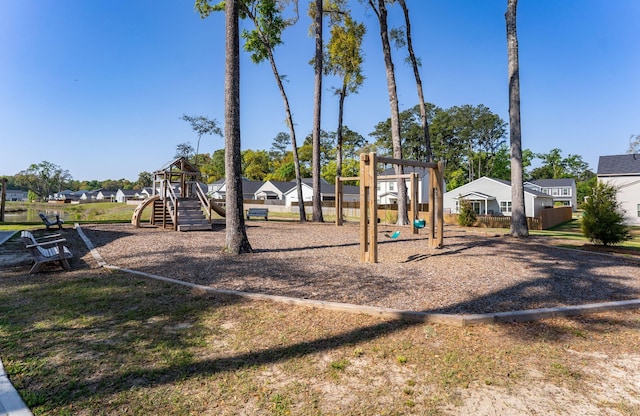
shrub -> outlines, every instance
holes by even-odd
[[[477,219],[476,214],[470,201],[465,200],[461,198],[459,199],[460,207],[460,212],[458,216],[458,224],[462,226],[473,226]]]
[[[581,228],[584,236],[590,239],[590,241],[607,246],[619,243],[631,237],[628,229],[624,224],[624,212],[621,208],[617,200],[617,189],[610,185],[603,183],[597,183],[592,189],[590,194],[583,205],[584,212],[582,218]]]

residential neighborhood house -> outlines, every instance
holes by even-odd
[[[554,206],[568,206],[572,207],[572,211],[576,212],[577,206],[577,189],[575,180],[572,178],[561,178],[557,179],[540,179],[524,182],[524,186],[533,190],[547,194],[553,197]]]
[[[443,207],[446,213],[460,213],[460,200],[466,200],[470,202],[476,214],[480,215],[511,216],[512,208],[511,185],[509,181],[484,177],[482,177],[443,194]],[[524,187],[525,211],[527,217],[538,217],[541,210],[554,206],[553,197],[547,194],[535,190],[529,187]]]
[[[27,191],[17,190],[7,189],[5,195],[6,201],[21,201],[23,202],[28,200],[28,193]]]
[[[397,179],[391,177],[395,175],[395,169],[392,167],[384,170],[377,178],[377,196],[378,204],[396,204],[398,196]],[[406,166],[404,168],[404,174],[418,173],[418,203],[429,203],[429,173],[431,169]],[[410,178],[405,181],[407,188],[407,194],[409,198],[412,194]],[[446,185],[443,185],[443,189],[446,189]]]
[[[325,180],[321,178],[320,185],[320,195],[321,201],[335,201],[336,197],[335,192],[335,185],[329,183]],[[359,201],[359,187],[355,186],[349,186],[345,185],[343,188],[343,201],[348,202]],[[312,178],[302,178],[302,186],[303,202],[311,202],[313,198],[313,193]],[[285,205],[291,207],[294,203],[298,203],[298,195],[295,181],[291,181],[292,187],[284,193]]]
[[[600,156],[597,171],[597,177],[599,182],[614,186],[617,190],[617,201],[625,212],[625,224],[640,226],[640,154],[625,154],[623,155]]]
[[[254,197],[257,200],[278,200],[285,201],[285,193],[295,186],[295,181],[278,181],[268,180],[261,185],[255,192]]]
[[[251,200],[255,199],[255,192],[262,186],[263,182],[256,181],[252,181],[246,178],[242,178],[242,182],[243,200]],[[217,199],[225,199],[226,193],[226,182],[225,178],[208,185],[210,186],[205,190],[212,198]]]

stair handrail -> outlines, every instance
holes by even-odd
[[[164,195],[168,196],[170,204],[165,202],[164,206],[168,208],[170,215],[174,225],[174,229],[177,230],[178,228],[178,218],[177,211],[178,199],[176,195],[174,190],[169,181],[163,180],[163,186],[165,190]]]
[[[211,219],[211,208],[209,199],[201,188],[197,182],[195,183],[196,193],[196,194],[201,204],[201,205],[205,210],[207,216],[210,221]]]

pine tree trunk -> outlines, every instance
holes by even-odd
[[[225,79],[225,162],[227,187],[226,196],[226,233],[225,250],[232,254],[249,253],[252,249],[246,234],[243,212],[243,205],[240,134],[240,96],[239,43],[238,4],[237,0],[227,0],[225,7],[226,19]]]
[[[315,33],[315,59],[314,106],[313,125],[312,150],[313,154],[312,158],[313,202],[313,211],[312,220],[315,222],[323,222],[323,217],[321,195],[320,168],[320,144],[322,89],[323,44],[322,34],[323,0],[316,0]]]
[[[304,223],[306,219],[302,189],[301,172],[296,137],[293,119],[287,95],[274,59],[273,54],[269,50],[269,59],[272,69],[274,75],[282,97],[285,109],[287,123],[290,130],[292,149],[296,179],[297,194],[299,203],[299,220]]]
[[[509,94],[510,138],[511,158],[512,211],[510,233],[514,237],[528,237],[528,228],[526,216],[524,197],[522,154],[520,108],[519,62],[518,55],[518,43],[516,27],[517,0],[508,0],[507,11],[505,15],[507,32],[508,60]]]
[[[403,10],[405,21],[405,29],[406,33],[407,47],[414,74],[418,94],[422,128],[423,132],[425,149],[425,161],[429,162],[433,160],[429,128],[428,123],[422,83],[419,71],[419,65],[412,46],[411,28],[410,24],[409,13],[405,0],[398,0]]]
[[[336,156],[336,176],[342,176],[343,138],[343,120],[344,102],[347,92],[347,87],[346,82],[343,82],[342,88],[339,94],[339,103],[338,120],[337,133]]]
[[[372,0],[368,0],[370,4],[377,16],[380,24],[380,30],[386,73],[391,117],[391,130],[393,153],[393,158],[402,159],[402,154],[399,115],[399,109],[394,67],[391,55],[391,50],[388,32],[387,17],[386,0],[378,0],[378,4],[377,9]],[[403,179],[398,179],[397,184],[398,225],[404,225],[408,224],[407,198],[407,188]],[[394,165],[395,175],[403,175],[403,170],[402,165]]]

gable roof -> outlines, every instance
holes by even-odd
[[[640,175],[640,155],[636,154],[626,154],[622,155],[599,156],[597,175]]]
[[[118,192],[123,194],[126,196],[135,196],[137,192],[136,190],[130,189],[118,189],[117,193]]]
[[[269,180],[268,182],[270,183],[277,189],[281,192],[284,193],[288,191],[292,188],[296,186],[294,181],[281,181]]]
[[[262,186],[264,182],[257,181],[253,181],[245,178],[242,178],[242,190],[243,194],[253,194]]]
[[[429,170],[428,168],[417,167],[413,166],[403,166],[403,170],[404,174],[418,173],[422,176],[428,174]],[[379,176],[390,176],[395,175],[395,168],[393,167],[389,167],[379,174]]]
[[[469,199],[469,197],[478,197],[482,199],[493,200],[497,199],[496,198],[495,196],[489,195],[481,192],[475,191],[470,191],[472,192],[468,192],[465,194],[457,196],[459,197],[454,197],[454,199]]]
[[[556,179],[538,179],[529,181],[527,182],[544,188],[551,187],[567,187],[575,185],[575,180],[572,178],[558,178]]]
[[[511,187],[511,183],[510,181],[494,178],[483,176],[483,177],[476,179],[473,181],[447,192],[445,193],[454,192],[460,188],[464,187],[468,188],[472,187],[479,185],[475,182],[483,181],[487,180],[496,182],[508,187]],[[552,198],[551,196],[545,193],[540,192],[525,186],[524,188],[524,192],[533,195],[537,197],[548,198]],[[472,191],[468,191],[468,193],[474,192],[479,193],[473,189]]]

